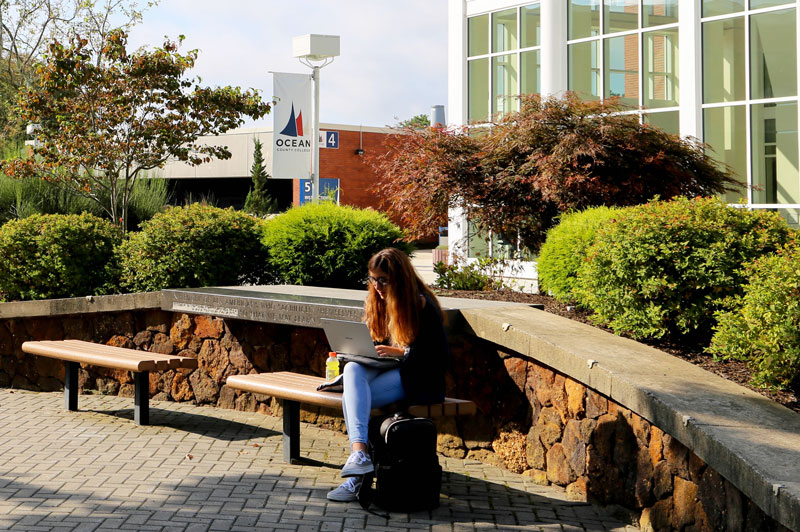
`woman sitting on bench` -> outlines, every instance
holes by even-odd
[[[400,367],[384,371],[349,362],[344,367],[343,411],[352,452],[342,470],[342,476],[348,478],[343,484],[328,493],[327,498],[334,501],[356,501],[362,476],[375,470],[368,452],[368,426],[371,410],[399,401],[411,404],[426,404],[444,401],[445,393],[444,376],[449,350],[444,330],[441,308],[435,295],[418,275],[406,254],[394,248],[387,248],[375,254],[368,263],[369,280],[365,308],[365,321],[369,328],[379,354],[385,357],[398,357],[402,358]]]

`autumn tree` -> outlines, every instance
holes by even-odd
[[[736,184],[731,170],[716,163],[697,140],[680,138],[647,124],[640,124],[637,114],[620,114],[626,109],[616,100],[584,101],[571,92],[562,97],[543,98],[533,95],[520,97],[520,110],[484,127],[470,130],[408,130],[390,140],[390,150],[372,161],[380,178],[377,188],[391,214],[402,219],[414,239],[431,233],[446,219],[448,207],[462,207],[481,228],[502,234],[512,242],[519,238],[529,249],[537,249],[560,212],[600,205],[621,206],[643,203],[656,196],[667,199],[677,196],[695,197],[721,194]]]
[[[39,124],[33,156],[0,163],[0,169],[10,177],[37,176],[98,202],[114,223],[126,230],[128,204],[134,184],[142,173],[163,166],[168,159],[175,159],[196,166],[213,158],[227,159],[232,155],[226,146],[213,146],[196,143],[197,138],[204,135],[217,135],[242,124],[244,115],[257,119],[270,111],[270,105],[262,100],[257,92],[233,87],[209,88],[199,86],[199,80],[185,76],[197,60],[198,51],[179,54],[179,42],[166,41],[162,48],[129,54],[126,49],[127,37],[123,31],[115,30],[108,35],[101,49],[99,61],[93,57],[86,39],[74,38],[68,47],[56,41],[50,44],[46,61],[40,66],[35,86],[20,96],[19,113],[26,122]]]
[[[5,143],[21,139],[24,125],[15,121],[12,111],[19,89],[32,86],[36,78],[36,64],[41,60],[49,42],[53,40],[67,41],[71,36],[82,35],[87,39],[92,50],[99,51],[106,36],[114,29],[128,29],[141,20],[143,11],[147,8],[157,4],[157,0],[142,2],[135,0],[0,0],[0,138]]]

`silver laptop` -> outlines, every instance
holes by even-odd
[[[324,318],[320,318],[321,325],[327,337],[329,343],[333,351],[344,354],[358,355],[375,358],[380,358],[376,350],[366,324],[362,322],[357,322]]]

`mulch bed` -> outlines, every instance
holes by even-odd
[[[697,365],[704,369],[752,390],[788,408],[800,413],[800,390],[791,391],[771,390],[757,387],[750,384],[751,373],[745,362],[730,360],[726,361],[714,360],[712,356],[704,353],[696,347],[691,347],[669,342],[640,340],[641,342]],[[549,296],[537,294],[529,294],[509,290],[489,291],[470,291],[434,289],[438,296],[504,301],[533,304],[543,304],[545,311],[595,326],[589,319],[591,312],[576,308],[575,306],[562,303]],[[598,327],[610,332],[610,328]]]

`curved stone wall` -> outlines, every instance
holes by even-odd
[[[453,357],[447,395],[474,399],[480,414],[469,419],[447,418],[440,421],[439,452],[490,462],[531,477],[536,482],[562,485],[571,498],[621,506],[645,530],[711,530],[798,531],[790,491],[781,484],[765,502],[762,487],[777,484],[767,471],[756,471],[739,448],[716,437],[699,405],[681,410],[668,403],[674,393],[695,404],[703,391],[710,398],[718,416],[731,423],[725,409],[741,408],[753,399],[746,393],[728,406],[721,403],[712,378],[704,372],[695,392],[679,389],[663,373],[677,371],[641,345],[542,312],[518,308],[463,311],[464,320],[450,335]],[[61,362],[22,353],[19,345],[29,339],[73,338],[199,358],[199,370],[151,373],[150,390],[153,400],[193,401],[200,404],[280,415],[280,404],[271,398],[233,391],[224,385],[226,376],[242,373],[287,370],[322,375],[328,346],[320,329],[166,312],[154,308],[94,313],[80,315],[11,317],[0,309],[0,385],[37,390],[60,390],[64,378]],[[132,374],[87,366],[79,372],[82,389],[133,396]],[[334,412],[306,409],[301,420],[343,431],[343,421]],[[800,449],[783,445],[784,458],[790,460]],[[768,418],[773,412],[767,404],[759,404]],[[630,366],[627,372],[615,365],[619,360]],[[666,388],[658,390],[652,383],[660,379]],[[683,372],[696,378],[690,369],[681,367]]]

